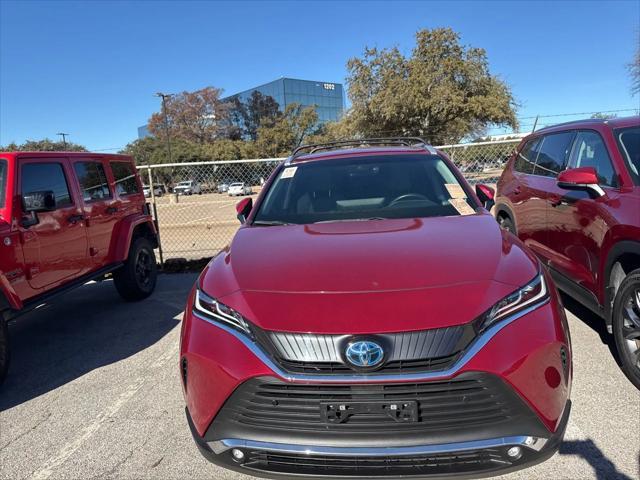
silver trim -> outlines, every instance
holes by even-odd
[[[549,297],[537,304],[534,304],[508,317],[497,322],[475,338],[462,356],[451,366],[444,370],[410,374],[375,374],[325,375],[293,374],[285,371],[270,358],[257,343],[233,328],[200,315],[194,309],[192,312],[194,316],[221,329],[235,337],[240,341],[263,363],[282,379],[291,382],[338,383],[369,383],[393,381],[417,382],[451,377],[455,374],[467,363],[499,332],[505,327],[516,320],[549,303]]]
[[[301,445],[266,442],[238,439],[224,439],[207,443],[215,454],[219,455],[233,448],[238,448],[252,450],[270,451],[278,453],[337,456],[390,457],[418,455],[426,455],[457,452],[473,450],[517,446],[524,447],[539,452],[549,439],[529,436],[512,436],[481,440],[443,444],[389,447],[338,447],[311,445]]]

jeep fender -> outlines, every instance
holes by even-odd
[[[140,214],[141,215],[132,215],[125,218],[119,224],[118,228],[114,229],[112,240],[112,262],[121,262],[126,261],[135,229],[140,225],[147,224],[150,232],[153,236],[155,240],[154,247],[157,246],[157,235],[154,223],[148,216]]]
[[[0,313],[8,309],[19,310],[23,308],[23,304],[21,300],[2,271],[0,271]]]

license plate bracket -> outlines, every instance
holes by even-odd
[[[410,401],[383,401],[327,402],[321,402],[320,405],[321,414],[323,421],[332,424],[337,424],[347,422],[350,417],[360,414],[384,414],[399,423],[408,423],[417,422],[419,410],[417,401],[414,400]]]

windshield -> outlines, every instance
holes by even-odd
[[[177,186],[189,186],[191,185],[191,181],[182,181],[184,182],[179,182]]]
[[[640,126],[617,130],[615,134],[621,151],[633,180],[636,185],[640,185]]]
[[[234,187],[240,187],[244,185],[241,183],[233,183],[229,186]]]
[[[5,199],[6,195],[5,188],[6,190],[7,168],[7,162],[0,159],[0,208],[4,208],[5,204]]]
[[[476,206],[445,162],[438,156],[404,154],[346,158],[331,160],[324,160],[283,168],[270,188],[253,221],[254,225],[291,223],[302,224],[348,220],[449,216],[475,213]]]

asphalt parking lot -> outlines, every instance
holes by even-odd
[[[210,464],[201,456],[192,440],[186,423],[177,367],[180,321],[184,300],[195,279],[193,274],[160,275],[157,292],[148,300],[133,304],[122,303],[110,282],[91,283],[56,301],[54,305],[32,312],[11,326],[14,356],[9,377],[0,390],[0,477],[14,479],[146,478],[163,479],[246,479],[251,478],[220,469]],[[545,463],[500,479],[639,479],[640,443],[640,395],[619,370],[595,317],[567,300],[569,320],[573,339],[575,376],[572,395],[573,410],[565,440],[559,453]]]

